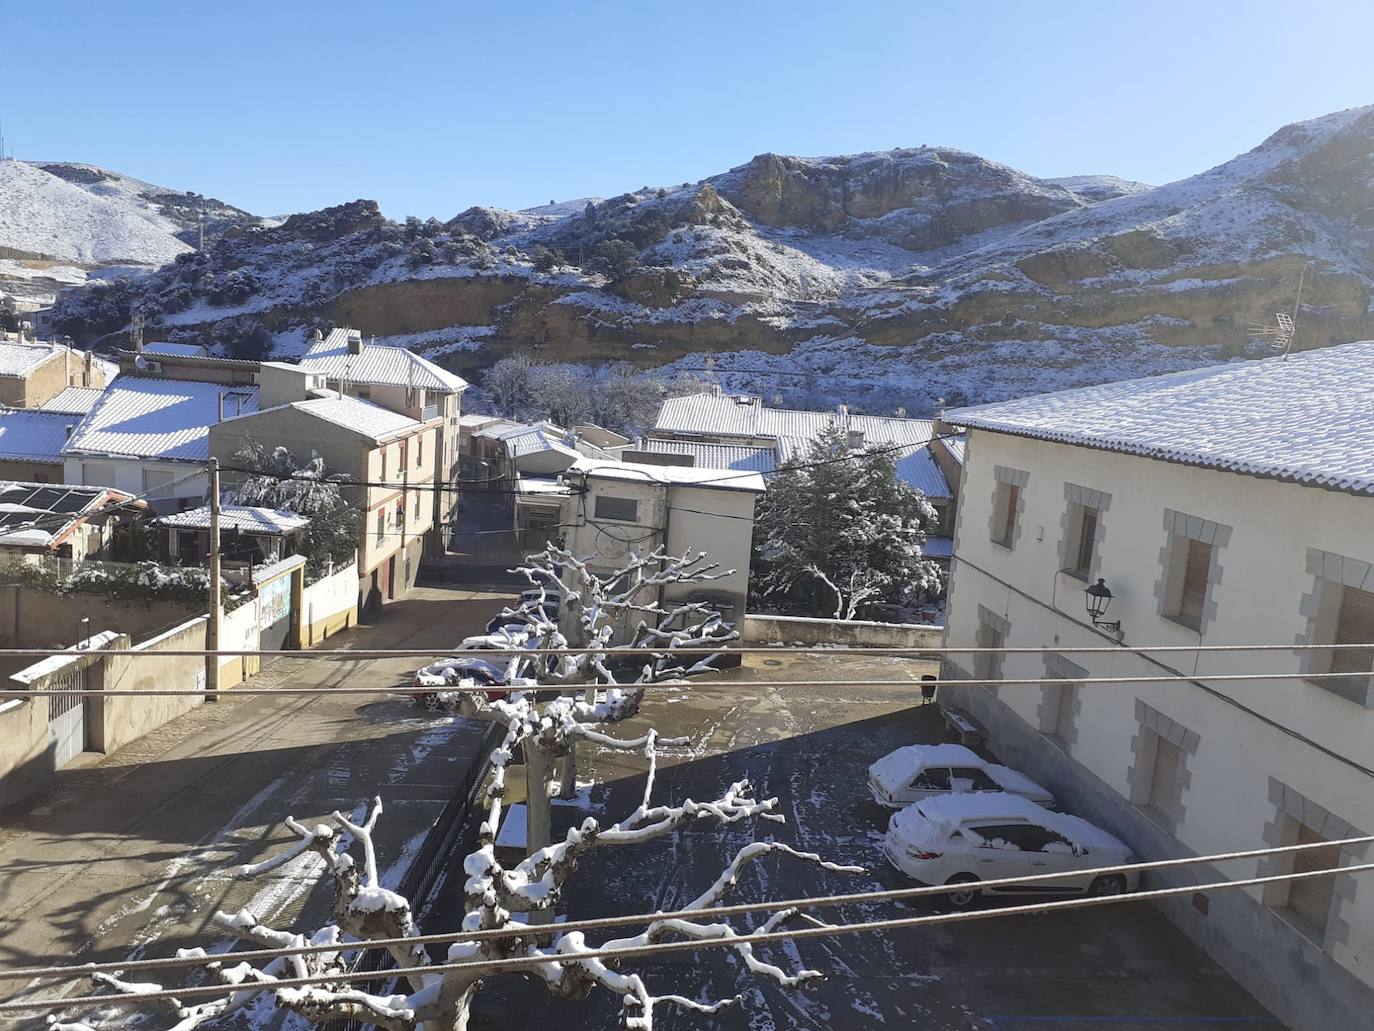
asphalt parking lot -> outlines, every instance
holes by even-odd
[[[955,1029],[1110,1028],[1116,1031],[1213,1031],[1282,1026],[1147,903],[1126,903],[1105,908],[817,939],[770,950],[766,958],[785,967],[808,966],[828,972],[825,982],[789,991],[750,975],[735,956],[723,952],[675,954],[666,961],[636,966],[653,990],[704,999],[743,993],[742,1005],[708,1016],[662,1007],[654,1027],[767,1031],[887,1028]],[[761,658],[689,690],[651,693],[640,718],[615,732],[632,736],[651,724],[667,735],[690,734],[694,742],[662,762],[657,799],[709,799],[742,775],[753,779],[760,797],[777,796],[788,823],[726,829],[704,824],[641,847],[595,851],[582,862],[565,908],[570,918],[677,908],[705,890],[741,844],[766,835],[839,862],[864,865],[865,875],[839,875],[771,856],[751,866],[741,880],[735,901],[882,889],[906,883],[886,865],[881,848],[885,817],[866,794],[866,768],[874,759],[903,744],[943,739],[937,707],[920,707],[918,680],[929,666],[905,660],[835,656]],[[619,1001],[600,991],[583,1002],[557,999],[515,977],[492,980],[475,1002],[473,1028],[556,1026],[573,1029],[615,1027]],[[633,809],[643,788],[643,758],[602,752],[590,762],[599,784],[591,790],[589,808],[605,824]],[[852,906],[817,912],[830,922],[849,922],[938,911],[927,901]],[[771,687],[768,680],[840,680],[850,687]],[[458,918],[458,899],[441,899],[441,927]],[[873,679],[911,680],[911,688],[863,686]],[[586,811],[560,807],[564,826]]]

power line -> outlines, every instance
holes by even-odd
[[[641,946],[590,949],[575,952],[439,963],[425,966],[397,967],[383,971],[363,970],[278,979],[251,986],[200,985],[128,995],[97,995],[0,1002],[0,1012],[22,1012],[40,1009],[59,1009],[88,1004],[141,1005],[145,1003],[227,995],[236,990],[263,991],[374,980],[471,972],[483,976],[527,969],[550,963],[568,964],[588,960],[606,962],[672,953],[798,941],[824,937],[996,919],[1139,902],[1217,890],[1250,887],[1336,875],[1348,875],[1374,870],[1374,862],[1306,871],[1156,889],[1141,892],[1079,898],[999,908],[806,927],[725,937],[649,943]],[[350,942],[335,948],[345,952]],[[545,933],[557,933],[557,925]],[[940,887],[948,895],[948,885]]]
[[[556,925],[556,932],[583,931],[649,923],[665,919],[690,919],[744,915],[782,909],[837,906],[948,895],[950,885],[919,885],[915,887],[744,903],[666,912],[662,911],[565,921]],[[1204,855],[978,881],[979,890],[1056,881],[1074,877],[1088,878],[1265,857],[1317,849],[1359,846],[1374,842],[1374,835],[1351,838]],[[77,977],[96,972],[120,972],[204,966],[208,957],[173,957],[151,959],[0,969],[0,980]],[[375,938],[346,943],[349,952],[465,941],[486,941],[530,936],[529,925],[518,927],[507,927],[413,935],[401,938]],[[214,958],[243,961],[340,951],[338,943],[251,950],[216,954]]]

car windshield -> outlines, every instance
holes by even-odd
[[[950,772],[948,768],[940,767],[927,767],[918,773],[910,785],[916,789],[946,791],[950,789]]]

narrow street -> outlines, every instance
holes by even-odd
[[[270,856],[295,839],[281,824],[291,814],[312,825],[336,809],[359,816],[377,793],[386,806],[376,834],[379,861],[389,885],[397,882],[414,850],[475,757],[486,725],[425,713],[407,700],[347,695],[236,695],[229,691],[220,702],[206,704],[110,756],[84,755],[62,772],[55,786],[0,813],[0,953],[6,966],[160,956],[191,945],[223,948],[224,935],[210,922],[214,911],[250,908],[261,918],[289,928],[298,915],[310,919],[328,905],[328,890],[318,886],[323,864],[310,853],[260,880],[235,881],[228,868]],[[423,646],[440,655],[463,637],[479,630],[511,594],[476,587],[460,590],[420,588],[384,611],[374,626],[345,631],[320,645],[326,650]],[[303,656],[272,661],[250,686],[393,687],[406,683],[423,658],[309,660]],[[88,981],[25,986],[25,995],[85,992]]]

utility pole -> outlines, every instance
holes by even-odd
[[[218,653],[220,645],[222,608],[220,587],[221,571],[220,536],[220,473],[217,459],[211,458],[209,462],[209,497],[210,519],[208,620],[206,633],[205,680],[205,690],[208,699],[218,700],[220,664]]]

